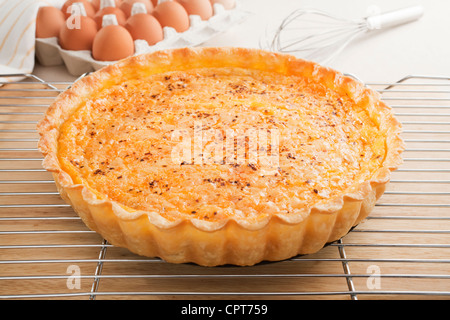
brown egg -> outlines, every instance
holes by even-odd
[[[93,41],[97,32],[97,25],[93,19],[89,17],[85,16],[71,16],[66,22],[63,26],[60,31],[59,38],[59,43],[62,48],[66,50],[92,50]]]
[[[153,5],[153,7],[156,7],[158,5],[158,1],[160,0],[151,0],[151,1]]]
[[[146,7],[148,13],[152,12],[154,8],[152,2],[149,0],[123,0],[122,5],[121,3],[120,9],[124,12],[127,17],[127,18],[131,16],[131,12],[133,4],[137,2],[144,3]]]
[[[202,20],[207,20],[212,17],[213,13],[213,9],[210,1],[208,0],[175,0],[183,6],[189,15],[198,15],[200,16]]]
[[[62,27],[65,23],[65,17],[61,10],[51,6],[47,6],[39,8],[36,20],[36,38],[45,38],[58,37],[60,31]]]
[[[62,7],[61,10],[65,16],[66,20],[67,19],[71,16],[72,10],[71,12],[71,7],[73,3],[81,2],[83,5],[86,11],[87,16],[93,18],[96,12],[91,2],[87,0],[67,0]]]
[[[93,43],[92,54],[94,59],[100,61],[115,61],[123,59],[134,54],[134,42],[132,37],[128,31],[123,27],[117,24],[117,19],[114,24],[104,23],[104,27],[100,29],[95,38]],[[113,15],[106,15],[107,19]]]
[[[91,2],[95,10],[98,11],[101,9],[101,0],[92,0]],[[119,8],[122,2],[122,0],[114,0],[115,2],[115,7]]]
[[[211,4],[213,5],[217,3],[218,4],[222,4],[225,9],[229,10],[233,9],[236,5],[236,1],[234,0],[210,0]]]
[[[121,9],[114,7],[106,7],[98,11],[94,17],[94,19],[96,22],[99,30],[102,26],[103,16],[109,14],[114,14],[118,20],[118,24],[123,26],[126,24],[127,18],[123,11]]]
[[[170,27],[174,28],[178,32],[183,32],[189,29],[190,23],[188,14],[184,8],[181,4],[175,1],[168,1],[158,4],[153,11],[152,14],[160,23],[162,27]]]
[[[160,24],[156,18],[149,14],[145,13],[138,13],[131,16],[127,21],[125,27],[130,33],[134,40],[143,40],[147,41],[148,45],[153,45],[163,40],[164,37],[162,28]]]

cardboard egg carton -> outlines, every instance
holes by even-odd
[[[204,21],[197,15],[189,15],[190,27],[186,32],[178,33],[174,28],[168,27],[163,27],[164,39],[151,47],[145,40],[135,40],[135,55],[166,49],[197,46],[205,42],[215,36],[225,31],[234,25],[242,22],[248,17],[249,13],[241,10],[239,1],[237,1],[234,9],[227,10],[220,4],[214,4],[213,9],[214,14],[209,20]],[[69,73],[74,76],[79,76],[86,73],[98,70],[114,62],[115,61],[98,61],[93,58],[91,51],[72,51],[62,49],[58,43],[58,38],[36,39],[36,56],[40,64],[44,66],[48,66],[65,65]]]

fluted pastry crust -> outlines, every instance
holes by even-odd
[[[44,156],[43,167],[52,173],[62,198],[72,206],[89,228],[97,232],[114,245],[127,248],[134,253],[151,257],[159,257],[169,262],[177,263],[192,262],[206,266],[229,264],[242,265],[252,265],[264,260],[277,261],[297,255],[317,252],[327,243],[339,239],[368,215],[383,193],[393,171],[401,164],[401,154],[405,146],[400,136],[401,126],[394,116],[391,108],[381,101],[377,93],[359,82],[334,70],[287,55],[272,53],[255,49],[231,48],[186,48],[158,52],[129,58],[107,67],[79,80],[69,89],[61,94],[49,108],[44,118],[37,126],[41,136],[39,147]],[[187,72],[204,68],[253,70],[272,73],[286,77],[295,76],[319,85],[353,103],[367,114],[375,130],[383,140],[377,160],[372,160],[378,165],[366,174],[364,181],[354,181],[351,186],[330,198],[324,197],[307,205],[303,204],[292,210],[284,210],[278,206],[259,214],[233,214],[233,210],[223,210],[229,214],[220,214],[216,217],[184,214],[180,208],[179,212],[167,213],[151,203],[142,207],[129,205],[116,200],[121,198],[92,187],[91,181],[80,174],[80,168],[72,170],[71,165],[64,162],[65,153],[63,144],[72,117],[86,102],[98,97],[98,93],[131,79],[138,79],[169,72]]]

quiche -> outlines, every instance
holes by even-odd
[[[334,70],[292,56],[255,49],[233,48],[182,48],[131,57],[106,67],[77,81],[57,98],[38,125],[40,136],[39,148],[44,156],[43,167],[52,173],[62,198],[71,205],[88,227],[100,234],[113,245],[126,248],[139,255],[159,258],[172,263],[195,263],[203,266],[234,265],[248,266],[264,261],[278,261],[298,255],[317,252],[326,244],[341,238],[368,215],[384,191],[392,172],[401,164],[404,145],[400,136],[401,128],[392,111],[380,98],[379,94],[361,83]]]

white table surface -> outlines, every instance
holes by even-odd
[[[417,21],[390,29],[363,35],[347,47],[341,55],[331,62],[329,66],[346,73],[351,73],[366,82],[394,82],[409,74],[422,75],[450,76],[450,1],[446,0],[357,0],[315,0],[241,0],[243,10],[251,12],[250,16],[242,23],[217,36],[202,45],[205,46],[234,46],[258,48],[268,28],[276,26],[295,9],[304,8],[314,8],[333,13],[337,16],[354,19],[367,15],[369,8],[378,9],[382,12],[401,8],[412,5],[422,5],[425,11],[423,17]],[[37,64],[33,73],[47,81],[71,81],[76,79],[68,73],[64,66],[52,67],[44,67]]]

